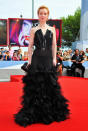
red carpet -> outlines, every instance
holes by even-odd
[[[6,130],[13,131],[38,131],[36,130],[41,131],[87,131],[88,129],[88,79],[84,78],[63,77],[59,77],[59,81],[61,85],[63,94],[66,98],[70,100],[69,107],[70,108],[72,115],[71,113],[70,119],[60,122],[54,122],[49,125],[39,124],[33,124],[26,127],[27,128],[21,127],[14,122],[13,115],[14,114],[17,112],[18,108],[20,105],[20,97],[22,94],[22,89],[23,85],[21,79],[24,76],[20,76],[20,75],[18,76],[11,76],[11,82],[0,82],[0,119],[0,130],[3,131],[8,131]]]

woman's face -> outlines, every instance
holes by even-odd
[[[18,55],[14,52],[13,56],[16,57]]]
[[[47,9],[40,9],[39,11],[38,18],[39,16],[39,21],[44,22],[46,22],[48,19],[48,14]]]
[[[65,50],[64,55],[67,55],[67,52]]]

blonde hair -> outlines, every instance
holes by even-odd
[[[49,11],[48,7],[47,7],[43,5],[39,7],[37,11],[37,14],[39,14],[40,9],[46,9],[49,16]]]

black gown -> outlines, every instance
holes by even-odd
[[[21,126],[27,127],[26,126],[34,123],[38,123],[49,124],[55,121],[58,122],[66,120],[64,119],[69,119],[70,111],[69,107],[68,109],[68,104],[69,100],[67,99],[62,95],[61,88],[58,82],[57,81],[58,77],[57,76],[57,70],[56,66],[53,66],[52,47],[53,32],[48,29],[47,28],[45,35],[43,35],[43,33],[41,29],[39,29],[35,32],[34,41],[35,49],[32,56],[31,64],[29,67],[27,72],[22,79],[24,84],[23,92],[23,96],[21,96],[22,99],[21,104],[22,106],[18,113],[14,114],[14,118],[15,122]]]

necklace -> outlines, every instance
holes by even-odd
[[[39,23],[38,27],[39,27],[43,36],[44,37],[47,32],[48,28],[47,29],[47,24],[45,23],[46,24],[41,24]]]
[[[46,24],[41,24],[39,23],[40,30],[42,34],[43,38],[43,45],[42,50],[45,50],[46,46],[46,41],[45,36],[47,32],[48,28],[47,30],[47,24],[45,23]]]
[[[45,24],[39,24],[39,27],[42,28],[46,28],[47,26],[46,22]]]

